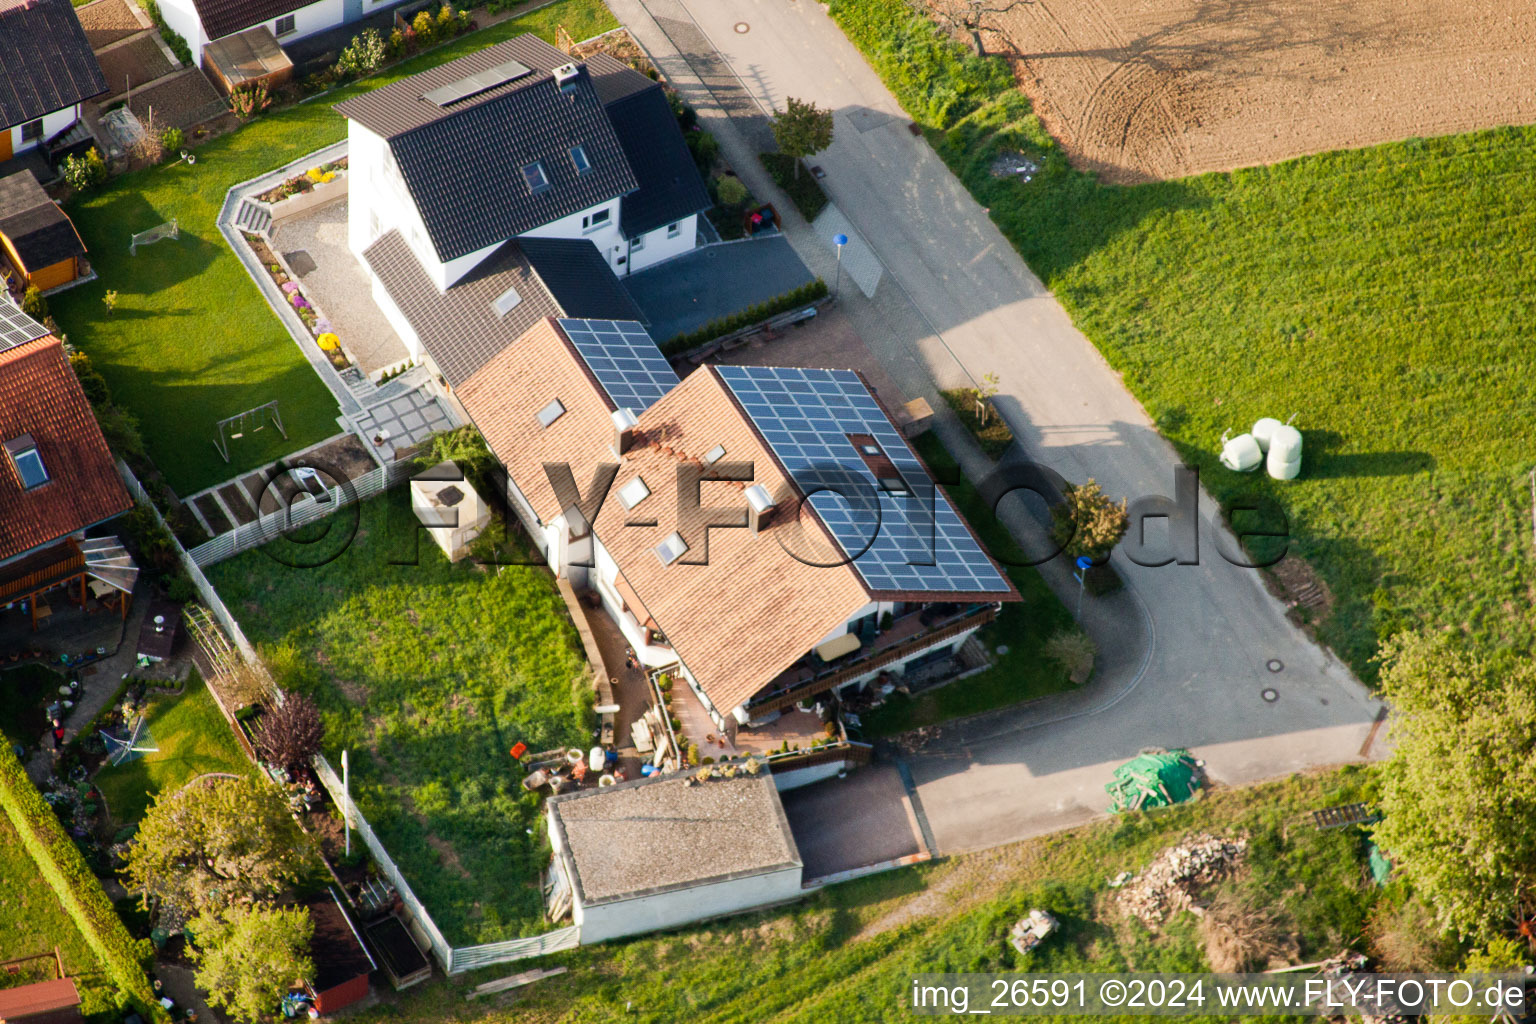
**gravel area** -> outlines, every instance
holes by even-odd
[[[137,88],[175,70],[172,64],[168,61],[154,38],[146,36],[98,54],[98,60],[108,85],[108,95],[117,96],[131,88]]]
[[[75,12],[85,32],[89,45],[95,50],[140,31],[145,27],[137,19],[125,0],[95,0],[93,2],[77,8]]]
[[[157,124],[163,127],[174,126],[185,129],[217,116],[227,109],[226,103],[198,68],[190,68],[134,95],[129,101],[129,106],[142,123],[147,120],[152,109]]]

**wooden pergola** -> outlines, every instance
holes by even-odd
[[[124,621],[131,604],[131,581],[128,589],[96,575],[81,545],[73,538],[66,538],[63,542],[24,558],[0,571],[0,606],[23,602],[28,609],[32,630],[36,633],[40,623],[53,613],[42,599],[50,590],[78,588],[80,608],[86,608],[91,594],[93,578],[110,589],[108,595],[100,595],[109,609],[114,603]]]

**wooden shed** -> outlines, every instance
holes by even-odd
[[[68,284],[84,275],[86,249],[68,216],[48,196],[30,170],[24,170],[0,179],[0,254],[25,287],[36,287],[42,292]]]
[[[279,44],[268,26],[262,25],[213,41],[205,46],[203,54],[203,68],[218,88],[227,96],[236,88],[263,83],[271,91],[290,80],[293,74],[294,64]]]
[[[308,905],[314,929],[310,944],[310,952],[316,975],[310,988],[316,1010],[326,1016],[364,999],[370,992],[370,976],[376,965],[333,888],[327,898],[318,899]]]

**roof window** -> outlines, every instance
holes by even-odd
[[[505,317],[509,312],[520,304],[522,300],[520,295],[514,287],[510,287],[492,302],[492,309],[498,317]]]
[[[726,448],[722,445],[716,445],[704,454],[703,461],[706,465],[711,465],[719,461],[726,453]]]
[[[648,497],[651,492],[641,476],[637,476],[619,489],[618,496],[625,510],[631,510]]]
[[[24,434],[5,443],[4,447],[15,468],[24,490],[29,490],[48,482],[50,478],[36,445],[30,434]]]
[[[556,398],[538,412],[537,417],[541,425],[547,429],[565,413],[565,406]]]
[[[538,194],[551,188],[550,182],[540,161],[536,160],[522,167],[522,173],[531,194]]]
[[[663,565],[670,565],[677,561],[689,548],[679,532],[674,532],[652,550]]]
[[[578,144],[571,147],[569,151],[570,157],[578,175],[583,175],[590,171],[592,166],[586,154],[582,145]]]

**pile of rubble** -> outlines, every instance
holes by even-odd
[[[1195,902],[1195,894],[1200,888],[1231,876],[1246,853],[1246,839],[1222,839],[1201,833],[1181,845],[1165,849],[1145,871],[1120,887],[1119,902],[1125,912],[1154,927],[1174,911],[1187,910],[1200,915],[1204,908]]]

